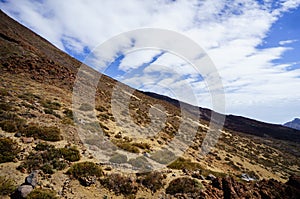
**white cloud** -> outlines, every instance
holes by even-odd
[[[189,1],[147,0],[143,1],[133,0],[123,1],[117,4],[111,0],[95,1],[91,0],[81,1],[67,0],[63,1],[55,0],[46,0],[39,2],[31,0],[11,1],[6,3],[0,2],[1,9],[37,32],[63,50],[71,47],[76,54],[86,47],[93,49],[108,39],[125,31],[140,28],[152,27],[172,30],[182,33],[196,42],[203,47],[216,66],[222,78],[226,93],[227,108],[228,112],[246,115],[273,122],[286,121],[288,116],[295,117],[295,109],[300,110],[295,102],[300,98],[300,93],[295,92],[300,86],[299,78],[300,74],[299,70],[286,71],[293,63],[278,62],[285,52],[292,49],[284,46],[298,40],[293,39],[279,42],[278,46],[262,49],[258,47],[268,35],[271,27],[281,16],[299,6],[300,0],[283,0],[279,1],[265,0],[262,5],[253,0],[217,0]],[[176,81],[179,75],[182,79],[185,74],[185,81],[192,85],[203,106],[212,107],[206,86],[201,82],[197,82],[197,72],[183,60],[169,54],[164,54],[152,65],[145,68],[142,74],[130,74],[125,82],[133,86],[147,88],[146,82],[151,82],[167,85],[172,85],[172,90],[181,89],[182,81]],[[103,66],[107,62],[116,57],[116,53],[130,48],[132,44],[131,38],[125,38],[122,44],[110,44],[105,51],[98,52],[94,50],[94,55],[90,61],[97,67]],[[141,51],[128,54],[121,63],[120,69],[127,71],[150,61],[159,51]],[[287,108],[281,110],[286,112],[273,118],[271,106],[275,108],[284,101]],[[165,74],[168,72],[174,74],[173,79],[166,76],[155,76],[155,71]],[[162,68],[155,68],[155,64],[167,66]],[[159,92],[159,88],[152,88]],[[165,93],[165,88],[160,90]],[[169,71],[168,67],[174,69]],[[143,40],[143,35],[139,36]]]
[[[280,40],[279,45],[284,45],[291,44],[298,41],[299,40],[283,40],[285,41],[281,41]]]

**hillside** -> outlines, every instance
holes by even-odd
[[[1,11],[0,16],[0,128],[0,196],[4,198],[19,198],[22,194],[28,198],[40,198],[42,194],[60,198],[243,198],[299,198],[299,192],[300,150],[299,131],[280,126],[252,120],[236,116],[227,116],[224,129],[216,146],[206,157],[200,157],[199,152],[202,142],[208,132],[211,110],[200,108],[200,119],[196,118],[193,111],[183,116],[177,102],[169,98],[155,94],[136,91],[130,96],[130,88],[106,76],[101,76],[95,95],[95,107],[88,102],[74,105],[72,97],[78,71],[81,66],[86,75],[99,75],[97,72],[63,52],[38,35],[16,22]],[[187,136],[196,127],[197,131],[186,151],[177,158],[176,147],[169,147],[181,128],[180,124],[184,124],[181,130]],[[164,110],[167,112],[165,126],[156,132],[156,128],[145,128],[152,124],[159,124],[161,118],[155,116]],[[112,99],[113,89],[118,83],[120,90],[114,98],[118,113],[112,111]],[[126,101],[129,97],[129,114],[121,111],[126,109]],[[151,171],[157,164],[167,165],[155,171]],[[128,168],[142,172],[128,172]],[[99,133],[100,126],[104,134]],[[147,129],[146,135],[142,129]],[[116,117],[121,120],[116,122]],[[171,158],[176,156],[176,160]]]

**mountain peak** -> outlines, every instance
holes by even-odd
[[[295,118],[295,119],[291,121],[284,124],[284,126],[285,126],[295,129],[300,130],[300,119],[299,118]]]

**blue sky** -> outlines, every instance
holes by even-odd
[[[82,61],[101,44],[114,36],[124,32],[140,28],[162,28],[175,31],[188,37],[202,47],[213,62],[221,77],[225,91],[226,107],[226,113],[240,115],[272,123],[283,123],[296,117],[300,117],[300,94],[298,90],[300,86],[300,0],[232,0],[174,1],[163,0],[149,1],[128,0],[118,4],[108,0],[97,1],[89,0],[84,1],[70,0],[61,1],[57,0],[27,0],[21,1],[12,0],[8,1],[0,1],[0,8],[10,16],[42,36],[62,50]],[[139,89],[151,91],[175,97],[172,91],[180,91],[184,82],[191,85],[198,101],[197,105],[204,107],[212,108],[211,96],[202,74],[196,74],[191,65],[177,56],[159,49],[155,50],[145,50],[126,54],[121,50],[125,47],[117,45],[108,52],[103,52],[96,56],[103,56],[114,63],[106,62],[101,67],[107,68],[104,72],[112,77]],[[189,96],[182,96],[178,99],[191,103]],[[135,46],[131,39],[125,46]],[[100,66],[91,64],[95,68],[99,68]]]

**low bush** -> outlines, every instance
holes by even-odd
[[[169,185],[166,190],[166,193],[169,194],[174,195],[179,193],[183,194],[192,193],[199,193],[203,187],[203,186],[201,183],[194,179],[192,179],[188,177],[181,177],[183,178],[179,178],[172,180],[169,184]]]
[[[85,103],[83,103],[79,108],[79,110],[84,111],[92,111],[94,109],[92,105]]]
[[[47,109],[44,109],[45,114],[49,114],[53,115],[58,118],[60,118],[62,117],[58,114],[52,109],[45,108]]]
[[[3,120],[0,122],[0,126],[2,129],[3,130],[7,132],[16,132],[16,131],[21,129],[24,125],[26,123],[24,119],[21,118],[17,115],[13,113],[9,112],[1,112],[0,114],[0,118]]]
[[[20,132],[27,137],[32,137],[41,139],[47,141],[60,141],[62,138],[60,130],[56,127],[52,126],[48,127],[45,127],[39,126],[35,124],[30,124],[30,125],[22,129]]]
[[[10,195],[11,194],[15,191],[16,187],[15,183],[12,179],[2,176],[0,176],[0,196]]]
[[[155,192],[164,187],[165,183],[164,182],[165,177],[166,179],[166,175],[163,174],[158,172],[151,172],[144,175],[139,178],[140,183],[149,189],[153,192]]]
[[[56,197],[56,192],[52,190],[46,189],[35,189],[25,198],[28,199],[58,199],[57,195]]]
[[[131,144],[133,143],[130,143],[118,140],[114,140],[113,143],[118,147],[126,151],[133,153],[138,153],[140,152],[139,148],[133,145]]]
[[[126,196],[132,195],[137,193],[138,189],[138,187],[133,180],[129,177],[123,176],[120,174],[111,174],[105,178],[100,180],[101,184],[106,188],[112,191],[117,195],[122,194]]]
[[[28,170],[29,172],[35,170],[40,169],[45,173],[49,174],[53,174],[54,173],[54,169],[58,170],[62,170],[66,168],[68,164],[67,165],[68,161],[72,162],[80,160],[80,152],[74,147],[66,148],[56,148],[53,146],[46,143],[40,143],[34,148],[39,152],[35,153],[30,153],[17,169],[21,169],[24,168]]]
[[[109,160],[110,162],[115,163],[121,164],[122,163],[126,163],[127,161],[127,156],[122,154],[116,154],[112,156]]]
[[[100,177],[103,175],[103,171],[102,171],[101,167],[92,162],[79,162],[81,163],[76,163],[73,165],[71,167],[67,172],[68,175],[70,175],[75,178],[78,179],[82,177],[87,177],[91,176]]]
[[[147,143],[143,143],[141,142],[139,143],[132,143],[132,145],[137,147],[141,149],[143,149],[146,150],[144,149],[150,150],[151,149],[151,145]]]
[[[191,162],[191,160],[182,158],[183,157],[179,157],[179,158],[167,166],[168,168],[181,170],[182,169],[192,170],[203,169],[200,164],[195,162]]]
[[[59,110],[61,106],[61,104],[57,102],[52,102],[49,100],[45,101],[42,101],[41,103],[43,107],[48,109],[55,110]]]
[[[17,155],[20,151],[20,149],[17,143],[11,139],[9,138],[0,138],[0,163],[9,162],[13,161],[16,157]]]

